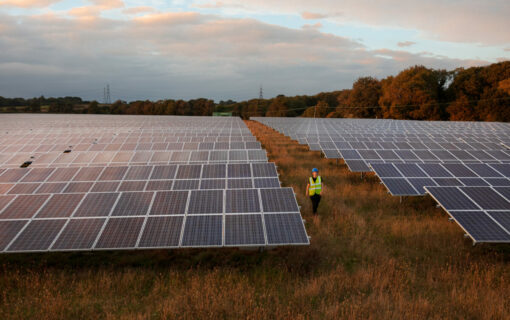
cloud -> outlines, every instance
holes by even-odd
[[[101,12],[124,7],[124,2],[121,0],[88,0],[91,4],[91,5],[84,6],[71,8],[68,12],[68,14],[75,17],[85,19],[92,19],[98,16]]]
[[[151,13],[156,11],[156,9],[152,7],[146,6],[140,6],[136,7],[132,7],[124,9],[122,12],[127,15],[134,15],[144,13]]]
[[[489,6],[485,1],[473,0],[460,0],[454,1],[432,0],[427,1],[419,0],[390,0],[384,1],[350,0],[339,1],[335,0],[318,0],[314,1],[304,0],[260,0],[255,2],[243,0],[222,0],[222,7],[237,6],[244,6],[245,10],[262,14],[272,13],[279,14],[295,14],[295,12],[313,12],[320,15],[327,15],[332,12],[342,12],[343,14],[335,19],[340,23],[360,23],[366,25],[378,27],[392,27],[420,31],[423,37],[436,40],[488,44],[510,44],[510,32],[504,32],[510,29],[510,0],[491,0]],[[211,4],[211,1],[195,1],[203,5]]]
[[[408,47],[412,46],[417,43],[416,42],[410,41],[405,41],[401,42],[398,42],[397,45],[399,47]]]
[[[311,30],[316,30],[321,28],[324,26],[319,22],[318,22],[314,24],[305,24],[301,27],[306,30],[306,29]]]
[[[305,94],[349,88],[358,77],[367,75],[382,77],[396,73],[410,65],[421,64],[431,67],[448,69],[486,63],[482,61],[470,61],[390,50],[371,51],[357,41],[321,32],[316,28],[293,29],[265,23],[252,19],[235,19],[189,12],[148,13],[131,19],[114,19],[98,16],[86,21],[53,14],[33,16],[11,16],[0,13],[0,96],[76,95],[89,99],[101,99],[103,85],[110,82],[113,98],[132,99],[186,98],[207,97],[217,99],[245,99],[257,96],[261,82],[267,96]]]
[[[26,8],[38,8],[47,7],[58,2],[63,1],[61,0],[3,0],[0,2],[0,6]]]
[[[318,13],[308,12],[306,11],[301,13],[301,17],[304,19],[309,20],[322,19],[327,17],[327,15]]]

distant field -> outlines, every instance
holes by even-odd
[[[0,255],[0,319],[36,318],[41,319],[64,318],[153,318],[214,319],[237,318],[264,319],[330,319],[341,318],[364,319],[446,319],[506,319],[510,312],[510,247],[506,245],[482,245],[473,247],[471,241],[464,238],[458,225],[449,222],[446,213],[436,208],[433,199],[422,197],[406,198],[401,205],[398,198],[389,196],[376,177],[369,175],[363,179],[332,160],[322,159],[319,152],[312,152],[259,123],[248,121],[247,124],[268,151],[270,160],[277,162],[283,185],[293,187],[297,194],[311,239],[310,247],[280,248],[262,253],[227,249],[203,250],[29,254]],[[312,167],[319,167],[327,188],[316,220],[311,215],[311,205],[304,195],[306,180]]]

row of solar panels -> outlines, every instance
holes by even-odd
[[[321,150],[327,158],[343,158],[351,171],[365,172],[373,170],[393,196],[415,196],[429,193],[467,233],[476,242],[510,242],[510,163],[510,152],[502,141],[510,141],[510,127],[506,124],[497,126],[497,134],[492,134],[491,125],[481,125],[477,128],[483,134],[470,134],[468,130],[461,130],[465,135],[455,132],[442,135],[432,131],[414,135],[415,140],[392,129],[375,133],[373,127],[378,128],[378,121],[360,122],[358,123],[370,123],[370,127],[361,127],[368,134],[343,133],[338,135],[337,126],[329,127],[321,132],[330,130],[336,137],[320,134],[309,135],[309,131],[319,133],[311,128],[319,123],[313,119],[297,120],[306,127],[306,134],[301,134],[298,129],[286,130],[284,121],[260,120],[277,126],[276,130],[291,131],[294,137],[298,136],[301,143],[309,144],[312,150]],[[404,127],[410,128],[415,123],[407,123]],[[339,121],[343,124],[357,122]],[[450,123],[443,123],[447,128]]]
[[[239,162],[252,162],[267,161],[267,156],[266,151],[262,149],[256,150],[237,150],[197,151],[169,151],[163,152],[153,151],[110,151],[58,153],[53,152],[36,154],[30,153],[0,154],[0,165],[5,168],[10,167],[18,167],[26,161],[30,161],[32,167],[48,167],[81,166],[106,165],[123,165],[127,164],[132,165],[152,164],[191,163],[216,163]]]
[[[63,152],[64,150],[81,151],[161,151],[204,150],[234,150],[261,149],[260,142],[253,141],[251,142],[187,142],[189,143],[177,142],[147,143],[114,143],[110,144],[104,143],[95,143],[73,145],[65,144],[49,144],[47,143],[38,145],[30,144],[16,144],[2,148],[0,144],[0,153],[32,152],[38,153],[47,152]]]
[[[199,131],[204,128],[213,129],[229,129],[239,128],[246,129],[246,127],[241,119],[237,117],[219,117],[197,116],[142,116],[138,115],[134,116],[125,115],[121,116],[116,115],[56,114],[5,114],[0,121],[7,128],[20,128],[20,127],[37,129],[56,128],[66,128],[70,129],[83,127],[106,129],[116,127],[123,128],[130,127],[151,129],[160,128],[164,128],[168,130],[180,130],[185,131],[186,129],[195,128]]]
[[[113,193],[67,194],[20,196],[6,200],[9,196],[0,196],[0,252],[117,249],[227,246],[270,246],[292,244],[310,244],[291,188],[272,189],[209,190]]]
[[[144,191],[167,190],[224,189],[266,188],[271,188],[280,187],[279,178],[240,178],[218,179],[200,179],[178,180],[136,180],[114,181],[78,182],[54,182],[32,183],[0,183],[0,194],[35,194],[58,193],[108,192],[123,191]]]
[[[257,247],[284,245],[308,245],[309,241],[292,188],[281,188],[275,165],[267,162],[267,155],[240,118],[167,117],[131,117],[64,115],[35,117],[31,115],[17,115],[0,119],[0,127],[10,129],[0,133],[0,150],[0,161],[2,165],[0,172],[0,252],[13,252],[83,250],[242,246]],[[29,168],[16,168],[26,160]]]
[[[149,166],[78,167],[64,168],[30,168],[0,169],[0,182],[16,183],[17,182],[44,182],[91,181],[146,180],[187,179],[243,178],[258,177],[277,177],[277,173],[275,163],[262,163],[222,164],[163,165]]]
[[[250,118],[257,121],[279,130],[285,130],[296,133],[313,133],[317,134],[335,132],[354,132],[391,131],[400,133],[413,132],[433,132],[437,133],[450,132],[454,133],[459,132],[472,132],[481,131],[487,133],[495,133],[508,131],[509,125],[506,123],[488,122],[450,121],[427,121],[405,120],[381,119],[330,118],[303,118],[263,117]]]
[[[370,163],[371,166],[376,174],[392,195],[397,196],[425,195],[425,186],[510,186],[510,164],[476,164],[454,163],[432,164],[398,163],[392,164]]]
[[[343,159],[351,171],[356,172],[368,172],[372,170],[368,163],[428,163],[456,162],[473,163],[510,163],[510,151],[494,150],[449,150],[451,151],[443,150],[366,150],[343,150],[330,152],[330,150],[323,151],[326,157],[335,159],[339,158]]]
[[[441,206],[463,229],[475,242],[503,242],[510,243],[510,187],[426,187],[427,191]]]
[[[390,141],[372,141],[343,141],[331,142],[311,143],[307,143],[311,150],[330,150],[361,149],[368,149],[373,150],[377,149],[386,150],[429,150],[433,149],[440,150],[501,150],[506,149],[504,146],[498,143],[488,142],[473,142],[469,143],[465,142],[449,142],[427,141],[398,141],[394,140]]]

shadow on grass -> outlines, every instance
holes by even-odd
[[[248,271],[262,267],[278,268],[284,271],[299,274],[308,274],[314,271],[314,268],[320,264],[320,256],[317,251],[309,247],[282,247],[271,250],[263,250],[227,249],[223,248],[213,249],[138,250],[114,251],[68,252],[22,253],[5,254],[0,256],[0,263],[4,268],[27,269],[44,269],[48,268],[66,270],[84,270],[108,268],[121,269],[125,268],[146,269],[172,269],[177,270],[225,268],[235,269],[239,271]]]

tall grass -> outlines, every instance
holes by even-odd
[[[456,224],[448,222],[447,217],[429,198],[406,198],[401,205],[398,198],[391,197],[373,175],[361,178],[333,160],[322,159],[318,152],[312,152],[261,124],[246,122],[268,151],[270,159],[276,162],[283,185],[292,187],[297,194],[311,239],[310,247],[280,248],[262,253],[236,250],[196,250],[6,255],[0,256],[0,319],[36,318],[41,319],[69,318],[140,319],[220,319],[235,318],[258,319],[350,319],[446,319],[506,319],[510,313],[510,249],[506,246],[486,245],[473,247]],[[311,204],[304,194],[311,167],[318,167],[327,187],[316,219],[311,214]]]

